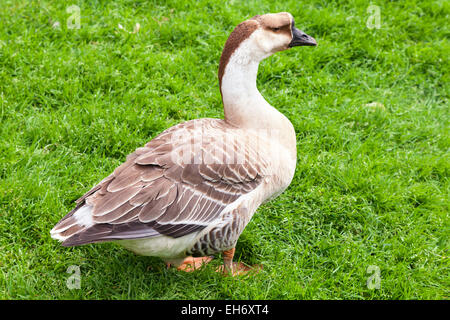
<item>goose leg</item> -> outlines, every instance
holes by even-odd
[[[230,273],[234,275],[233,266],[233,259],[235,252],[235,248],[233,248],[229,250],[223,252],[223,256],[224,264],[223,268],[224,273]]]

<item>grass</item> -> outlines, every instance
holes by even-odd
[[[370,15],[367,1],[285,1],[276,5],[273,1],[130,1],[47,1],[3,0],[0,6],[0,299],[448,299],[450,289],[448,249],[449,245],[449,41],[449,3],[445,1],[376,1],[381,13],[381,29],[369,29],[365,24]],[[220,258],[201,271],[187,274],[165,269],[161,259],[136,256],[115,244],[99,244],[65,249],[49,237],[49,229],[74,206],[72,202],[124,161],[126,156],[171,125],[193,118],[223,116],[217,77],[218,62],[223,44],[234,26],[257,13],[290,11],[296,19],[296,25],[319,41],[319,47],[294,49],[274,55],[260,65],[258,87],[267,100],[290,118],[297,132],[298,160],[295,177],[289,189],[275,200],[261,207],[240,238],[236,254],[247,263],[262,263],[265,269],[254,277],[226,278],[214,272]],[[75,3],[81,8],[81,29],[68,29],[66,8]],[[70,290],[66,285],[68,266],[80,266],[82,288]],[[369,266],[377,266],[380,271],[380,289],[368,289]],[[132,34],[118,28],[119,23],[129,32],[139,22],[140,31]]]

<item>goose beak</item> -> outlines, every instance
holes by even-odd
[[[292,33],[293,37],[291,43],[290,41],[289,47],[300,46],[317,46],[317,43],[315,39],[302,31],[294,27],[292,27]]]

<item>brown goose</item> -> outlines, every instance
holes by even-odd
[[[294,19],[288,12],[256,16],[239,24],[229,36],[221,56],[218,75],[224,108],[225,119],[198,119],[185,122],[168,129],[127,157],[126,161],[107,177],[76,201],[76,207],[57,223],[50,233],[53,238],[61,241],[63,246],[72,246],[105,241],[114,241],[137,254],[160,257],[170,264],[174,264],[181,270],[192,270],[186,266],[195,267],[210,260],[209,255],[223,252],[225,270],[237,273],[244,266],[233,264],[234,247],[240,235],[256,210],[262,203],[277,196],[287,188],[293,177],[296,164],[296,145],[295,132],[291,122],[264,99],[256,87],[256,79],[259,62],[276,52],[285,50],[295,46],[316,46],[316,40],[294,27]]]

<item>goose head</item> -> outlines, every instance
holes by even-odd
[[[317,44],[316,40],[302,31],[295,27],[295,22],[293,16],[287,12],[285,12],[272,14],[258,15],[250,19],[250,23],[257,22],[254,39],[254,44],[260,51],[263,57],[270,55],[276,52],[285,50],[295,46],[316,46]]]
[[[302,31],[296,28],[293,16],[287,12],[281,12],[255,16],[239,24],[230,35],[225,44],[220,61],[219,70],[219,81],[222,82],[222,78],[231,59],[233,64],[242,65],[246,65],[253,62],[257,64],[262,60],[277,52],[282,51],[298,46],[317,46],[316,40]]]

